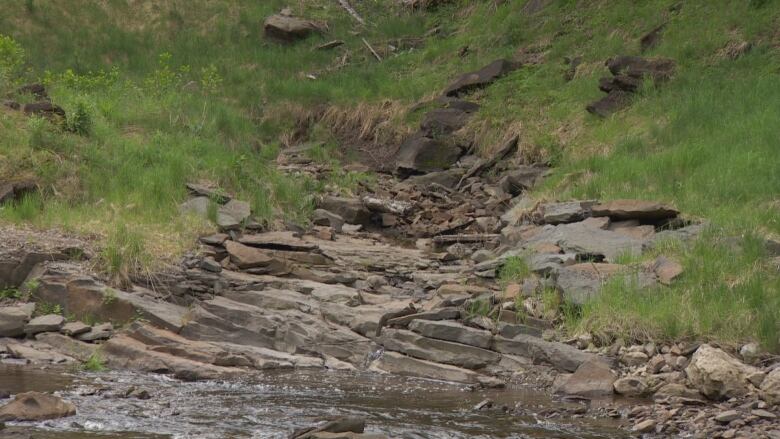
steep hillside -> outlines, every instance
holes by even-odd
[[[286,219],[304,223],[313,208],[313,196],[327,188],[348,193],[373,176],[364,167],[346,166],[356,160],[373,169],[382,168],[443,88],[461,73],[478,69],[501,57],[523,64],[488,88],[471,92],[468,98],[482,106],[461,133],[486,158],[509,138],[519,134],[520,147],[512,163],[547,163],[554,171],[532,195],[537,200],[641,198],[670,203],[690,217],[708,221],[712,227],[690,248],[670,244],[663,252],[679,258],[686,269],[682,281],[651,293],[611,284],[597,300],[565,315],[568,330],[608,331],[639,339],[711,338],[730,343],[757,340],[776,351],[780,332],[780,280],[764,242],[780,235],[780,157],[776,123],[780,118],[780,7],[774,1],[534,1],[454,1],[427,10],[368,0],[351,2],[368,24],[362,27],[335,1],[179,1],[123,0],[51,2],[1,0],[0,90],[4,96],[26,83],[43,81],[54,101],[72,115],[69,130],[14,111],[0,111],[0,180],[33,178],[42,190],[0,210],[2,221],[68,229],[94,235],[106,247],[105,268],[113,272],[154,269],[161,260],[172,260],[193,245],[195,236],[213,228],[208,222],[179,215],[178,205],[186,199],[185,182],[209,181],[251,202],[256,217],[271,223]],[[598,79],[610,75],[604,61],[618,55],[640,55],[674,60],[675,72],[666,82],[640,84],[628,107],[603,119],[588,113],[585,106],[603,96]],[[262,20],[288,4],[295,14],[327,23],[327,31],[295,44],[283,44],[263,38]],[[336,163],[326,181],[278,172],[274,160],[281,148],[306,142],[323,142],[312,154],[320,161]],[[658,41],[642,49],[641,38],[658,26]],[[316,49],[332,40],[344,41],[333,50]],[[11,96],[22,103],[31,96]]]

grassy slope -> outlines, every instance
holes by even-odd
[[[127,222],[138,229],[149,247],[159,246],[158,235],[179,236],[174,253],[200,228],[178,218],[175,205],[186,197],[181,184],[193,178],[208,178],[247,198],[264,218],[282,212],[294,217],[306,214],[306,197],[319,185],[279,175],[267,164],[301,111],[325,103],[349,111],[377,107],[386,99],[401,107],[435,94],[455,75],[526,47],[544,47],[546,63],[521,69],[471,97],[484,106],[471,127],[483,152],[511,130],[521,132],[523,157],[550,160],[558,169],[536,196],[548,198],[592,197],[601,198],[637,197],[668,201],[690,215],[711,219],[714,226],[710,234],[690,250],[671,245],[666,250],[686,263],[686,278],[676,286],[648,294],[615,285],[571,321],[572,329],[586,327],[648,337],[714,337],[724,341],[758,339],[776,349],[780,322],[780,285],[753,234],[780,234],[780,157],[777,136],[780,90],[777,86],[780,7],[774,2],[693,1],[672,12],[673,1],[595,1],[584,7],[573,1],[558,0],[536,17],[521,13],[523,2],[460,2],[428,14],[397,11],[382,2],[353,2],[372,24],[359,37],[350,33],[354,23],[333,1],[293,2],[294,8],[330,22],[331,33],[289,48],[262,41],[261,19],[284,4],[280,1],[158,1],[124,0],[55,2],[1,0],[4,11],[0,26],[26,49],[32,77],[51,69],[55,100],[71,110],[80,99],[89,103],[96,125],[91,138],[56,134],[13,115],[1,113],[0,154],[10,159],[0,163],[0,177],[24,168],[51,183],[61,194],[1,212],[6,219],[108,232]],[[601,96],[595,84],[605,74],[604,59],[617,54],[638,54],[638,38],[662,22],[669,22],[661,43],[649,55],[674,58],[680,66],[674,80],[657,89],[645,89],[631,108],[604,121],[586,114],[583,105]],[[61,78],[65,68],[81,73],[117,67],[120,80],[107,84]],[[388,41],[419,37],[438,24],[442,31],[417,49],[385,54]],[[735,62],[720,54],[728,42],[753,41],[755,49]],[[564,82],[563,56],[584,57],[574,81]],[[314,52],[310,48],[333,37],[347,41],[338,52]],[[361,44],[365,35],[387,58],[377,63]],[[399,130],[409,129],[416,117],[394,114],[391,125]],[[214,65],[221,83],[204,79],[202,69]],[[169,70],[160,66],[157,54],[170,52]],[[198,81],[197,91],[182,91],[183,84]],[[348,52],[348,65],[337,69],[339,58]],[[327,128],[314,133],[328,140]],[[744,236],[737,246],[728,236]],[[457,56],[463,46],[469,47],[466,57]]]

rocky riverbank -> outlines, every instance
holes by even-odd
[[[683,273],[680,265],[664,256],[640,265],[619,265],[620,254],[641,254],[662,239],[688,240],[702,229],[701,223],[682,219],[674,208],[653,202],[629,200],[600,203],[595,200],[530,204],[523,192],[544,176],[545,167],[501,165],[464,157],[451,168],[403,180],[383,176],[356,196],[326,195],[321,198],[311,226],[254,224],[247,204],[214,187],[190,184],[193,198],[182,206],[183,214],[207,215],[208,203],[218,198],[218,233],[200,238],[199,249],[165,271],[135,282],[131,288],[115,289],[92,270],[90,244],[77,238],[3,228],[2,277],[4,288],[16,288],[30,303],[7,302],[0,310],[4,358],[41,364],[77,364],[98,357],[112,368],[167,374],[184,381],[231,379],[275,369],[312,369],[359,370],[460,383],[476,389],[518,385],[533,386],[582,403],[577,415],[617,418],[634,433],[702,437],[775,437],[775,405],[780,398],[780,377],[772,359],[748,344],[735,356],[709,344],[634,345],[598,334],[585,334],[569,339],[555,332],[558,316],[541,306],[542,292],[557,291],[568,303],[581,304],[598,294],[606,279],[616,277],[649,286],[668,284]],[[302,158],[290,159],[301,147],[280,156],[280,167],[318,177],[330,169]],[[505,264],[519,257],[530,270],[519,283],[502,284],[496,279]],[[590,407],[588,399],[636,398],[636,404]],[[494,405],[487,399],[475,410],[528,410]],[[28,419],[13,410],[11,402],[6,419]],[[574,414],[555,410],[547,415],[553,419]],[[489,177],[473,170],[495,168]]]

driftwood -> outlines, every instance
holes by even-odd
[[[348,0],[338,0],[339,4],[357,21],[362,25],[366,24],[362,17],[358,14],[356,10],[349,4]]]
[[[366,46],[377,59],[377,60],[381,62],[382,60],[381,56],[380,56],[365,38],[361,38],[363,42]]]

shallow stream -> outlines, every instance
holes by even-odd
[[[36,439],[112,438],[116,439],[185,438],[211,439],[240,438],[283,439],[296,428],[311,425],[327,418],[346,415],[366,416],[368,420],[367,432],[384,433],[394,438],[428,439],[537,438],[608,438],[625,436],[609,421],[578,418],[548,420],[543,414],[571,407],[573,403],[554,402],[545,393],[518,388],[473,391],[459,385],[367,373],[296,371],[266,373],[237,381],[184,383],[164,376],[129,372],[75,373],[64,371],[44,371],[0,365],[0,390],[12,393],[29,390],[54,391],[77,406],[78,412],[74,417],[32,424],[14,424],[11,429],[33,431]],[[472,408],[486,398],[491,398],[497,406],[522,407],[525,415],[494,409],[476,411]],[[132,387],[145,390],[150,394],[150,399],[124,398],[124,393]]]

